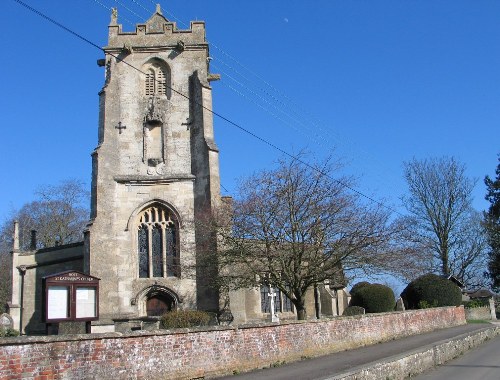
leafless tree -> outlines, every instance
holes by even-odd
[[[290,299],[297,311],[298,319],[306,319],[305,298],[306,292],[320,282],[333,279],[342,274],[342,270],[368,269],[383,259],[383,247],[391,237],[391,231],[388,227],[389,211],[379,204],[363,204],[358,195],[349,189],[353,186],[351,179],[346,177],[334,177],[337,167],[329,160],[313,167],[303,164],[296,159],[279,161],[276,169],[262,171],[241,182],[239,188],[239,195],[229,207],[222,207],[214,218],[218,223],[218,239],[220,248],[216,258],[219,264],[219,279],[230,289],[235,289],[264,285],[276,287]]]
[[[57,185],[44,186],[35,191],[36,199],[22,206],[20,210],[12,213],[6,220],[0,229],[0,239],[3,246],[12,247],[13,220],[18,220],[20,229],[20,247],[25,250],[30,248],[30,230],[37,230],[37,248],[53,247],[56,243],[65,244],[81,240],[83,236],[82,231],[88,221],[88,194],[82,182],[75,180],[66,180]]]
[[[486,255],[486,241],[479,214],[472,209],[472,193],[475,182],[466,176],[465,166],[454,159],[445,157],[420,160],[415,159],[404,163],[404,174],[409,190],[409,195],[403,198],[403,202],[409,213],[408,217],[401,218],[398,222],[405,225],[405,233],[400,240],[401,257],[395,262],[402,270],[403,277],[430,272],[440,273],[445,276],[454,275],[468,285],[474,287],[484,284],[482,273],[485,269]]]
[[[88,194],[82,182],[75,180],[66,180],[57,185],[40,187],[35,194],[37,199],[22,206],[20,210],[14,212],[6,218],[0,229],[0,310],[3,308],[9,292],[10,274],[9,265],[13,239],[13,223],[15,219],[19,222],[20,234],[20,249],[25,250],[30,249],[30,230],[37,230],[37,248],[44,248],[53,246],[57,243],[64,244],[75,242],[83,238],[82,232],[88,220]]]

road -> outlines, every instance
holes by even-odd
[[[437,367],[422,375],[415,378],[419,380],[438,380],[442,379],[465,380],[500,380],[500,336],[497,337],[464,354],[464,355],[441,366]]]
[[[357,366],[384,359],[390,356],[395,355],[446,339],[450,339],[461,334],[467,333],[471,333],[477,330],[485,328],[485,325],[475,324],[471,324],[447,329],[434,331],[430,333],[413,336],[365,347],[301,361],[282,365],[275,368],[269,368],[222,378],[225,380],[301,380],[316,380],[325,379],[337,374],[347,371]],[[469,377],[468,380],[475,380],[481,378]],[[500,366],[500,360],[497,356],[498,365]],[[494,380],[500,380],[498,376]]]

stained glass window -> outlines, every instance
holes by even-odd
[[[275,286],[273,289],[275,295],[274,304],[274,310],[277,314],[277,312],[293,312],[293,306],[290,299],[277,288]],[[269,297],[270,287],[267,285],[261,285],[260,289],[261,299],[261,312],[266,313],[270,313],[270,295]]]
[[[162,236],[161,226],[154,226],[152,230],[152,255],[153,273],[153,277],[163,277],[163,259]]]
[[[138,237],[139,271],[139,278],[145,278],[149,277],[149,242],[148,235],[149,235],[147,226],[144,225],[140,227],[138,233]]]
[[[176,248],[176,244],[175,239],[176,239],[174,227],[168,227],[165,232],[166,234],[166,248],[167,270],[167,276],[178,276],[177,267]]]
[[[179,263],[179,256],[177,242],[177,222],[174,214],[164,207],[160,205],[154,205],[144,210],[139,214],[138,237],[139,278],[174,276],[180,276]]]
[[[283,312],[293,312],[293,305],[290,299],[284,294],[282,294],[282,298]]]
[[[269,287],[266,285],[261,285],[260,289],[261,297],[261,312],[265,313],[269,313],[270,309],[269,291]]]

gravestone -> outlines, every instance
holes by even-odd
[[[396,303],[396,311],[405,311],[405,307],[403,299],[401,297],[399,298],[398,299]]]
[[[6,313],[4,313],[0,315],[0,328],[6,330],[10,328],[13,328],[13,321],[12,317],[8,314]]]

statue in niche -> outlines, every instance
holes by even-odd
[[[144,153],[143,160],[147,165],[147,175],[161,175],[165,173],[165,160],[164,137],[164,111],[166,110],[167,106],[163,99],[154,96],[147,99],[144,119]]]

